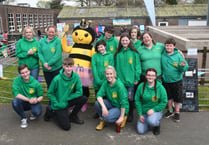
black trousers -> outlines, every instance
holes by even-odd
[[[59,72],[62,68],[62,67],[58,69],[51,72],[49,72],[43,71],[46,83],[47,83],[47,88],[49,88],[49,87],[51,83],[51,82],[55,76],[59,74]]]
[[[77,115],[80,110],[85,103],[86,103],[87,99],[88,98],[84,96],[80,96],[82,97],[79,97],[69,101],[68,104],[68,106],[64,109],[58,110],[54,110],[54,118],[56,121],[58,125],[59,126],[63,129],[65,130],[69,130],[71,126],[70,123],[70,116]],[[69,108],[70,108],[73,107],[73,110],[71,114],[69,112]]]

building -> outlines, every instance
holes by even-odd
[[[38,29],[42,31],[40,32],[45,32],[45,29],[50,25],[56,25],[57,21],[57,16],[59,12],[59,10],[54,10],[38,8],[25,7],[6,5],[0,5],[0,33],[4,32],[5,31],[9,32],[11,34],[20,34],[24,28],[25,26],[29,26],[33,27],[36,32]]]
[[[130,7],[126,8],[108,7],[90,7],[92,8],[71,7],[65,6],[60,12],[58,16],[58,19],[60,23],[69,23],[72,29],[76,24],[78,24],[82,18],[88,19],[89,20],[93,20],[93,22],[92,26],[95,28],[99,26],[108,25],[114,25],[116,31],[116,35],[118,35],[120,30],[121,25],[125,25],[131,28],[134,24],[142,28],[146,28],[147,25],[151,25],[151,20],[150,22],[149,16],[145,7]],[[207,9],[208,9],[207,4],[188,4],[186,5],[167,5],[159,7],[155,7],[156,23],[157,26],[164,26],[183,25],[187,26],[189,25],[191,21],[200,22],[206,23]]]

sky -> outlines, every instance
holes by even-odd
[[[37,4],[38,0],[16,0],[17,3],[29,3],[31,7],[36,7],[36,2]]]

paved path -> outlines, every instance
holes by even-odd
[[[108,124],[102,131],[96,131],[95,128],[99,120],[91,118],[94,113],[94,109],[91,105],[85,113],[80,113],[81,118],[85,120],[85,124],[81,125],[71,124],[71,131],[64,131],[57,127],[53,121],[49,122],[44,122],[42,117],[37,120],[30,122],[29,127],[25,129],[20,129],[20,122],[19,118],[15,113],[12,108],[10,104],[0,104],[0,145],[209,145],[209,112],[187,112],[181,114],[181,123],[175,123],[170,119],[163,119],[161,123],[161,134],[158,136],[154,136],[151,131],[144,135],[138,135],[135,128],[136,126],[136,117],[133,123],[128,123],[126,127],[120,133],[116,133],[115,129],[115,125]],[[45,111],[45,105],[44,108]]]

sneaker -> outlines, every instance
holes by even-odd
[[[37,117],[32,114],[31,114],[29,118],[31,121],[36,119]]]
[[[77,115],[70,115],[70,122],[73,122],[77,124],[84,124],[84,121],[80,119],[79,118]]]
[[[84,112],[87,110],[87,103],[86,103],[82,106],[81,111]]]
[[[165,118],[169,118],[174,115],[174,113],[169,111],[167,111],[164,115]]]
[[[106,121],[100,120],[99,124],[96,126],[96,130],[100,131],[104,129],[102,128],[104,128],[106,123],[104,122]]]
[[[23,118],[21,121],[21,123],[20,127],[23,128],[27,128],[28,127],[27,118]]]
[[[179,113],[175,113],[173,117],[172,118],[174,122],[180,122],[180,114]]]

